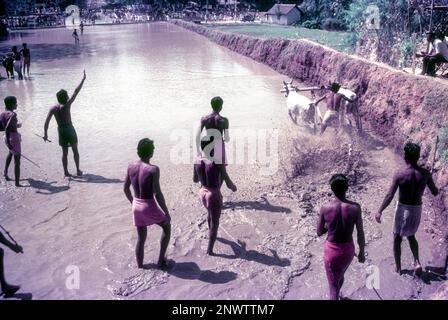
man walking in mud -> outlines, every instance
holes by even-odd
[[[342,85],[336,82],[331,84],[329,88],[330,92],[327,96],[327,110],[322,120],[321,131],[321,136],[325,132],[326,128],[333,122],[339,119],[339,115],[342,110],[344,106],[345,101],[354,102],[350,100],[343,95],[338,92]],[[342,126],[344,119],[340,119],[339,125]]]
[[[223,205],[223,198],[220,190],[223,182],[225,182],[227,187],[234,192],[236,192],[237,188],[228,175],[224,164],[218,163],[214,160],[213,149],[208,150],[208,146],[213,142],[209,141],[208,137],[204,137],[201,143],[202,155],[194,162],[193,181],[196,183],[200,182],[201,186],[199,193],[201,201],[208,212],[207,219],[209,230],[209,241],[207,249],[207,254],[213,256],[214,254],[213,250],[217,237],[221,213]]]
[[[344,274],[351,263],[355,255],[355,248],[352,236],[355,225],[357,232],[357,240],[359,248],[358,261],[362,264],[365,260],[365,241],[361,211],[360,205],[347,199],[346,194],[348,187],[348,181],[347,177],[341,174],[331,176],[330,185],[335,197],[332,201],[324,205],[320,209],[320,215],[317,226],[317,235],[321,236],[327,232],[327,238],[324,247],[324,264],[329,285],[331,300],[339,300],[341,288],[344,282]]]
[[[43,137],[44,141],[48,141],[48,129],[51,118],[54,116],[58,125],[59,144],[62,149],[62,162],[65,177],[72,177],[68,170],[68,150],[71,146],[77,171],[77,176],[82,176],[83,173],[80,169],[80,159],[78,149],[78,140],[76,132],[71,119],[71,107],[82,88],[87,75],[84,70],[84,75],[82,81],[75,90],[70,99],[66,90],[60,90],[57,95],[58,104],[50,109],[45,122],[44,129],[44,135]]]
[[[134,225],[137,229],[138,239],[135,251],[138,268],[143,268],[144,254],[144,247],[147,236],[147,227],[154,224],[159,225],[163,231],[160,243],[160,253],[158,261],[158,267],[164,269],[168,267],[165,255],[170,240],[171,230],[171,218],[160,185],[160,171],[159,167],[150,163],[155,148],[152,140],[145,138],[139,141],[137,148],[137,153],[140,159],[128,166],[124,187],[124,192],[127,198],[132,205],[132,210],[134,221]],[[134,197],[130,191],[131,184],[134,191]]]
[[[399,190],[399,197],[395,211],[393,231],[394,235],[394,243],[393,248],[396,266],[396,271],[401,275],[401,245],[403,237],[407,237],[414,259],[414,270],[415,275],[421,275],[422,271],[422,267],[419,260],[419,247],[415,235],[418,229],[420,222],[422,210],[422,196],[427,186],[434,196],[438,196],[439,190],[435,185],[430,171],[423,168],[418,165],[418,161],[420,157],[420,145],[408,142],[404,147],[404,157],[406,164],[405,168],[396,172],[393,178],[392,184],[376,216],[377,223],[381,223],[382,212],[386,209],[393,199],[398,188]]]
[[[206,116],[202,117],[199,127],[197,131],[196,140],[197,154],[199,157],[202,153],[201,148],[201,140],[200,136],[204,128],[207,130],[211,130],[219,132],[220,136],[215,138],[215,134],[210,134],[212,138],[210,142],[217,138],[217,141],[214,141],[214,158],[217,164],[226,164],[225,147],[225,142],[228,142],[230,139],[228,131],[229,127],[229,120],[220,114],[223,104],[223,99],[217,96],[211,99],[212,113]]]

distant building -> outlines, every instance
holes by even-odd
[[[275,24],[286,25],[290,25],[294,24],[298,22],[302,19],[303,12],[294,4],[275,4],[266,14],[266,22]]]

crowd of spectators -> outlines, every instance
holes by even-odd
[[[140,5],[116,6],[110,5],[100,8],[82,9],[80,13],[81,19],[84,25],[105,24],[134,23],[154,21],[163,21],[171,19],[182,19],[194,21],[231,21],[235,20],[252,21],[258,18],[258,13],[248,8],[238,8],[236,12],[233,6],[226,7],[224,6],[206,9],[195,6],[186,6],[178,4],[170,6]],[[64,26],[65,20],[69,13],[65,13],[58,7],[45,7],[41,6],[27,11],[22,11],[13,15],[0,17],[0,36],[6,33],[5,29],[36,28]]]

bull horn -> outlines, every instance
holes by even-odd
[[[283,81],[283,83],[286,87],[287,84],[286,81]]]
[[[289,84],[292,84],[293,83],[293,79],[292,78]]]

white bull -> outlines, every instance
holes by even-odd
[[[307,97],[296,92],[297,88],[292,85],[292,81],[288,83],[284,82],[284,88],[281,92],[285,93],[285,97],[287,98],[286,104],[287,104],[288,113],[294,123],[296,124],[299,117],[303,120],[302,121],[308,124],[314,124],[315,120],[316,104],[314,101]]]

